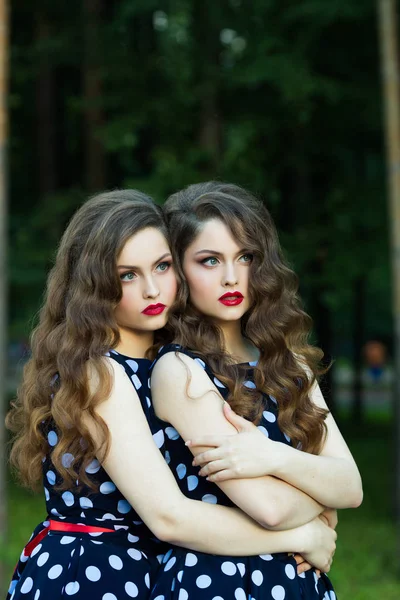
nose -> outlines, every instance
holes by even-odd
[[[150,277],[146,278],[145,283],[143,290],[143,297],[146,298],[155,298],[159,296],[160,292],[155,280],[153,277]]]
[[[231,287],[237,285],[238,281],[238,278],[236,270],[234,264],[226,264],[224,269],[222,281],[222,285],[225,287]]]

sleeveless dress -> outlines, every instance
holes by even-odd
[[[324,573],[318,580],[314,569],[298,576],[294,558],[286,553],[268,554],[246,557],[220,556],[187,550],[173,545],[164,556],[163,561],[150,597],[152,600],[336,600],[336,595],[328,578]],[[165,456],[183,494],[192,499],[210,503],[233,506],[232,502],[220,489],[216,484],[197,475],[199,467],[192,467],[193,456],[176,430],[171,424],[158,419],[160,426],[165,435]],[[290,438],[279,429],[277,422],[278,407],[275,399],[271,396],[265,398],[265,408],[258,428],[272,440],[290,444]],[[157,360],[166,353],[177,351],[194,359],[205,371],[224,398],[228,396],[228,390],[217,378],[206,363],[189,350],[175,344],[170,344],[160,349]],[[243,385],[255,389],[253,378],[255,362],[238,366],[243,374]]]
[[[7,600],[54,600],[71,597],[77,600],[128,600],[132,598],[148,599],[154,577],[165,550],[164,546],[153,535],[118,489],[95,458],[85,470],[99,485],[98,492],[94,493],[86,487],[77,492],[74,488],[61,492],[54,489],[61,479],[51,460],[52,449],[58,444],[58,433],[53,423],[44,424],[48,442],[48,451],[43,460],[43,476],[47,515],[46,520],[38,525],[20,556],[8,591]],[[144,412],[152,430],[153,416],[148,380],[151,361],[146,359],[132,359],[113,350],[107,354],[122,367],[131,380],[137,392]],[[67,452],[63,457],[66,466],[74,457]],[[76,532],[79,527],[87,531]],[[101,528],[111,531],[102,532]]]

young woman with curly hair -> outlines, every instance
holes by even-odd
[[[151,376],[153,404],[166,433],[166,445],[171,458],[170,465],[183,492],[190,498],[228,506],[236,505],[264,527],[283,530],[307,523],[325,510],[359,506],[362,496],[361,480],[355,463],[323,399],[316,382],[322,352],[306,343],[311,321],[300,307],[297,291],[297,279],[283,259],[274,225],[266,208],[245,190],[235,185],[210,182],[191,186],[167,199],[165,210],[174,262],[180,285],[176,304],[170,314],[169,326],[174,336],[174,343],[165,345],[159,351]],[[236,558],[192,553],[189,559],[181,549],[170,549],[168,567],[158,575],[152,598],[235,600],[334,599],[335,594],[325,573],[310,571],[297,575],[293,557],[286,553]],[[329,515],[335,519],[336,510]]]
[[[48,278],[47,291],[38,326],[32,336],[32,356],[25,368],[22,386],[7,418],[7,425],[14,434],[11,462],[25,485],[35,488],[43,481],[47,516],[38,526],[22,552],[6,597],[15,600],[52,600],[72,596],[77,600],[122,600],[149,598],[166,543],[198,551],[230,554],[235,547],[245,554],[293,549],[310,563],[322,567],[330,561],[336,536],[320,519],[291,531],[268,532],[241,511],[232,507],[215,506],[189,499],[180,491],[166,462],[168,458],[163,431],[154,414],[148,382],[151,362],[146,356],[149,348],[159,340],[176,293],[176,279],[161,211],[148,196],[133,190],[121,190],[98,195],[85,203],[74,215],[61,240],[54,266]]]

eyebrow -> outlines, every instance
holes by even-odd
[[[117,265],[117,268],[120,269],[140,269],[140,267],[132,265]],[[153,266],[160,262],[164,259],[172,256],[170,252],[164,254],[154,262],[152,266]]]
[[[196,252],[195,251],[195,256],[199,254],[201,254],[206,253],[215,255],[222,256],[222,253],[218,251],[209,249],[202,249]],[[239,254],[246,252],[249,252],[248,249],[244,248],[242,248],[236,253]]]

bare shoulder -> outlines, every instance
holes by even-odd
[[[153,373],[152,378],[160,374],[165,374],[172,371],[178,374],[182,371],[187,372],[187,369],[192,370],[196,364],[195,360],[189,356],[181,352],[173,351],[172,350],[167,352],[157,359],[153,369]]]
[[[163,355],[156,363],[151,378],[151,387],[153,403],[157,413],[160,418],[171,417],[174,407],[182,411],[182,407],[188,404],[193,405],[193,399],[203,399],[211,393],[214,401],[216,396],[221,399],[219,392],[199,362],[195,359],[183,353],[177,352],[170,352]]]
[[[110,357],[102,357],[102,362],[108,372],[110,379],[110,387],[108,391],[109,393],[105,396],[102,404],[112,402],[124,401],[127,398],[137,397],[137,393],[122,365]],[[101,383],[98,370],[91,361],[87,361],[87,372],[89,389],[92,394],[98,393]]]
[[[193,358],[183,353],[171,351],[163,355],[156,363],[152,372],[151,381],[152,388],[160,384],[167,385],[172,381],[179,384],[190,382],[192,381],[204,387],[211,389],[213,385],[202,366]]]

